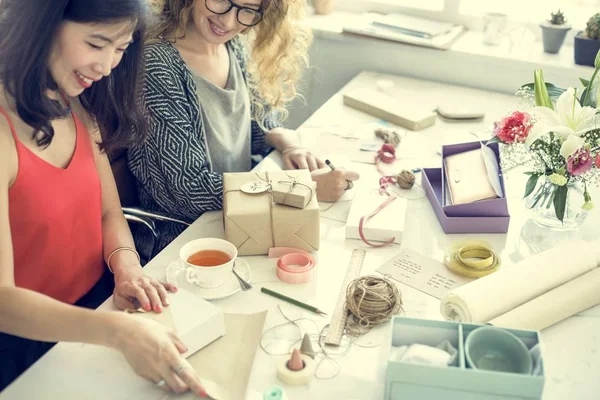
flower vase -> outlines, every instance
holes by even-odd
[[[584,202],[584,186],[582,182],[576,182],[570,181],[566,184],[567,188],[567,192],[564,215],[562,222],[557,218],[554,202],[556,190],[558,186],[549,181],[546,176],[541,176],[531,194],[525,198],[525,203],[531,214],[532,220],[539,225],[557,230],[571,230],[576,229],[585,221],[588,211],[582,208]]]

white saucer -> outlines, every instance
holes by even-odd
[[[180,260],[176,260],[169,265],[166,270],[166,278],[167,282],[189,291],[206,300],[214,300],[224,298],[232,295],[241,290],[240,284],[235,276],[232,272],[219,287],[213,288],[203,288],[187,281],[185,275],[186,269]],[[243,259],[237,258],[235,264],[235,270],[239,276],[247,282],[251,281],[252,275],[249,264]]]

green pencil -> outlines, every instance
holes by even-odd
[[[270,295],[279,299],[295,305],[305,309],[312,312],[322,315],[328,315],[317,308],[304,303],[273,291],[262,286],[261,292]]]

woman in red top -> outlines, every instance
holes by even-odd
[[[180,354],[187,350],[173,332],[156,323],[135,318],[123,313],[91,311],[114,292],[115,303],[120,309],[141,307],[158,312],[168,305],[167,290],[177,290],[144,275],[126,222],[123,216],[110,167],[105,152],[142,140],[129,132],[145,132],[141,108],[138,102],[140,77],[142,71],[141,50],[148,0],[0,0],[0,375],[0,391],[58,341],[84,342],[109,346],[121,351],[136,373],[166,389],[181,392],[190,389],[201,396],[206,395],[193,371]]]

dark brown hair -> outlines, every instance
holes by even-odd
[[[79,98],[86,111],[95,119],[102,136],[101,148],[111,151],[130,146],[143,140],[147,131],[142,102],[141,89],[144,65],[143,60],[143,40],[149,12],[146,0],[0,0],[0,79],[7,94],[14,98],[17,112],[23,121],[34,128],[33,136],[40,147],[47,147],[51,142],[55,133],[50,123],[53,119],[62,118],[68,113],[60,103],[49,98],[46,91],[59,89],[49,72],[48,65],[52,45],[60,24],[66,21],[81,23],[113,23],[131,20],[134,28],[133,39],[119,64],[108,77],[104,78],[82,93]]]

